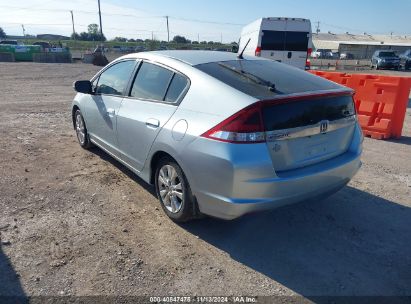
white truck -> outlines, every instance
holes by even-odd
[[[244,50],[244,55],[258,56],[270,59],[297,67],[303,69],[310,69],[310,63],[309,58],[312,51],[312,33],[310,20],[299,18],[273,17],[261,18],[245,26],[242,30],[239,46],[239,54]]]

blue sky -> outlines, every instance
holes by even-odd
[[[235,1],[211,0],[161,0],[139,1],[126,0],[122,1],[108,0],[101,0],[103,15],[103,28],[107,37],[123,36],[131,38],[150,38],[153,34],[157,39],[165,40],[167,36],[164,16],[170,16],[171,37],[177,34],[183,35],[192,40],[211,40],[228,42],[238,40],[242,24],[246,24],[260,17],[278,16],[291,17],[299,17],[311,19],[314,32],[315,28],[315,22],[320,21],[320,28],[322,32],[330,31],[336,33],[346,32],[355,33],[388,34],[392,31],[396,34],[411,34],[411,28],[409,24],[411,8],[411,0],[401,0],[385,1],[385,6],[378,0],[343,0],[337,1],[309,0],[265,0],[251,1],[239,0]],[[69,35],[71,31],[71,18],[68,10],[73,10],[75,15],[76,31],[85,31],[87,24],[99,21],[96,12],[97,0],[34,0],[16,1],[0,0],[0,27],[4,28],[8,34],[22,34],[21,24],[25,25],[26,33],[35,34],[50,32]],[[196,21],[210,21],[210,23],[200,22]]]

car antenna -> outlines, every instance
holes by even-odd
[[[239,59],[244,59],[243,56],[243,54],[251,39],[250,37],[243,49],[237,57]]]

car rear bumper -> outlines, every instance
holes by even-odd
[[[266,143],[242,145],[228,144],[200,137],[195,140],[184,149],[182,167],[190,183],[191,190],[196,198],[200,212],[212,216],[224,219],[234,219],[247,213],[275,208],[304,201],[325,197],[344,187],[357,172],[361,166],[361,159],[363,136],[360,126],[356,124],[350,144],[345,152],[329,159],[298,168],[284,171],[276,171]]]
[[[361,167],[360,154],[348,152],[337,158],[324,163],[320,166],[330,166],[325,171],[322,167],[317,173],[312,173],[312,168],[308,167],[294,172],[290,172],[285,175],[270,179],[256,180],[249,182],[262,194],[260,198],[233,198],[225,197],[212,193],[201,192],[196,193],[199,204],[200,211],[205,214],[224,219],[233,219],[241,216],[247,213],[277,208],[282,206],[310,200],[321,199],[336,192],[346,185]]]

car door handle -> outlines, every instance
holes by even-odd
[[[151,118],[146,121],[146,126],[152,128],[158,128],[160,125],[160,121],[156,119]]]
[[[108,108],[106,111],[107,115],[110,117],[114,117],[115,115],[115,110],[111,108]]]

